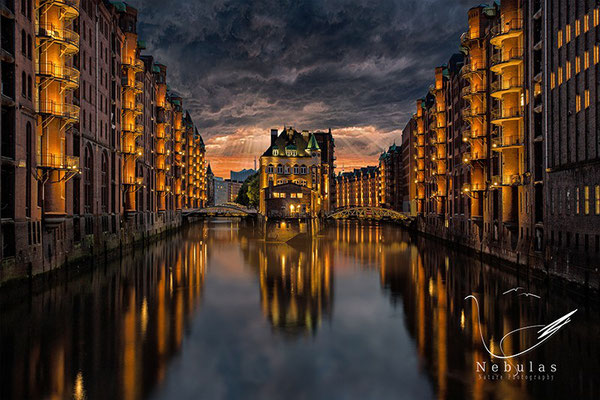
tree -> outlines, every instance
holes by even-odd
[[[258,207],[259,201],[259,173],[255,173],[247,178],[242,185],[235,200],[236,203],[244,205],[248,207]]]

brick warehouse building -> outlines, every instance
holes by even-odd
[[[137,11],[124,3],[92,0],[58,2],[43,0],[19,2],[8,0],[1,4],[2,48],[0,52],[2,85],[0,200],[2,217],[0,282],[49,270],[86,254],[92,254],[157,233],[175,226],[180,222],[180,209],[204,206],[206,201],[205,164],[204,144],[180,97],[168,90],[166,67],[156,63],[151,56],[141,54],[145,47],[136,34]]]
[[[597,122],[599,113],[598,75],[600,27],[598,2],[588,0],[562,1],[508,0],[499,5],[474,7],[468,11],[468,30],[460,39],[461,53],[453,56],[447,64],[436,69],[434,83],[427,95],[417,101],[417,110],[403,131],[404,161],[403,185],[408,186],[410,210],[418,215],[418,229],[512,261],[543,266],[558,274],[590,279],[585,267],[600,261],[600,153]]]

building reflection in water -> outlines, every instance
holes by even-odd
[[[279,336],[292,339],[307,336],[322,336],[322,340],[284,341],[276,357],[292,364],[302,361],[309,376],[298,375],[296,380],[309,383],[315,369],[312,363],[319,356],[333,365],[341,377],[361,369],[362,365],[346,365],[338,357],[316,349],[346,336],[348,355],[356,353],[402,370],[420,371],[438,399],[464,399],[600,398],[596,371],[600,370],[600,323],[596,305],[590,305],[560,287],[528,277],[526,270],[515,271],[494,267],[429,240],[411,236],[396,227],[375,223],[339,222],[314,237],[286,244],[266,242],[256,237],[254,229],[234,221],[217,221],[193,226],[188,230],[123,257],[120,262],[96,267],[75,276],[57,278],[60,282],[35,294],[1,299],[0,318],[0,399],[45,398],[98,398],[133,399],[147,397],[159,383],[190,382],[167,372],[170,360],[184,345],[186,327],[198,314],[208,262],[217,271],[206,285],[217,284],[207,294],[206,314],[214,317],[204,321],[210,329],[196,329],[193,336],[199,342],[209,331],[226,336],[229,328],[248,319],[243,310],[232,309],[227,299],[244,293],[244,301],[257,301],[263,315],[255,308],[260,324],[253,324],[254,346],[244,347],[240,359],[258,359],[270,353]],[[527,325],[547,323],[578,307],[572,322],[537,349],[511,362],[515,364],[557,365],[552,382],[483,379],[477,371],[477,363],[503,362],[491,359],[481,343],[481,333],[495,352],[500,351],[499,340],[508,332]],[[371,322],[388,330],[382,337],[395,338],[397,333],[409,340],[391,340],[383,346],[367,346],[370,338],[379,337],[371,325],[349,324],[347,318],[355,318],[353,300],[366,307],[388,305],[396,311],[391,316],[387,309],[373,310]],[[344,384],[351,391],[366,383],[394,388],[399,372],[392,370]],[[201,359],[182,357],[182,368],[193,373],[202,370],[204,360],[222,357],[217,347],[207,346]],[[533,338],[522,331],[503,343],[504,352],[515,353],[528,346]],[[502,295],[505,290],[520,286],[542,298]],[[233,381],[235,371],[216,371],[225,375],[235,390],[241,390],[243,383]],[[474,301],[464,301],[469,293],[479,298],[481,326]],[[214,314],[231,318],[224,328]],[[405,359],[389,361],[390,354],[408,355]],[[338,312],[334,315],[334,281],[338,288],[336,302]],[[274,383],[287,387],[289,374]],[[335,329],[318,329],[325,320]],[[235,334],[222,340],[240,340]],[[320,389],[306,386],[306,393]],[[339,327],[350,330],[340,336]],[[378,296],[373,296],[373,282]]]
[[[444,246],[422,238],[411,238],[405,233],[377,227],[379,242],[372,251],[385,256],[369,256],[377,259],[381,274],[382,288],[389,293],[393,305],[402,305],[408,329],[413,337],[422,365],[430,376],[438,399],[467,398],[476,399],[499,398],[521,399],[538,398],[566,398],[573,394],[573,371],[581,371],[576,393],[582,393],[584,398],[598,398],[600,387],[589,371],[600,371],[600,345],[590,338],[600,337],[600,323],[597,312],[587,308],[557,287],[552,287],[527,278],[523,271],[507,272],[453,251]],[[477,371],[477,363],[498,363],[500,368],[505,368],[502,360],[491,358],[482,344],[479,328],[494,353],[500,354],[499,340],[507,333],[524,326],[548,323],[579,306],[581,314],[549,341],[532,352],[509,361],[511,368],[532,362],[536,369],[532,375],[542,376],[537,369],[543,363],[546,371],[550,373],[550,364],[556,364],[559,373],[553,374],[553,382],[532,382],[525,380],[503,380],[489,380]],[[524,331],[511,336],[502,343],[505,354],[514,354],[531,345],[535,338]],[[541,295],[541,300],[533,297],[504,295],[504,291],[518,286],[524,287],[527,291]],[[479,298],[481,321],[478,325],[476,302],[463,300],[469,293]],[[338,235],[344,236],[345,227],[338,227]],[[351,235],[363,237],[364,233],[355,231]],[[373,228],[355,227],[360,231]]]
[[[319,245],[316,239],[311,239],[296,245],[260,241],[253,246],[252,251],[244,252],[250,265],[257,269],[260,286],[260,300],[263,313],[268,319],[275,331],[281,332],[290,336],[295,336],[303,334],[315,334],[323,319],[331,318],[333,295],[333,280],[331,247]]]
[[[2,313],[0,332],[2,366],[11,366],[0,374],[0,398],[9,399],[44,398],[48,399],[85,398],[135,399],[145,397],[164,377],[169,360],[181,347],[186,324],[200,304],[205,273],[207,252],[202,230],[193,230],[185,236],[178,234],[172,237],[173,241],[161,241],[143,251],[139,250],[125,256],[118,262],[96,267],[69,278],[30,296],[29,304],[8,304],[11,299],[2,299],[7,308]]]

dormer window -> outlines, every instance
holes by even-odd
[[[286,150],[286,156],[290,157],[294,157],[297,156],[297,150]]]
[[[273,149],[272,153],[274,157],[275,156],[278,156],[279,152],[278,153],[278,149]]]

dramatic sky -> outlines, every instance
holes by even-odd
[[[139,35],[147,44],[146,53],[154,55],[157,61],[167,65],[171,89],[181,94],[207,145],[207,157],[217,175],[228,177],[230,169],[252,168],[254,156],[258,157],[268,146],[270,129],[290,125],[299,130],[319,130],[332,129],[336,143],[337,166],[344,169],[375,163],[380,152],[395,141],[400,142],[401,132],[414,109],[414,100],[424,94],[433,79],[434,67],[443,64],[458,48],[460,34],[466,29],[468,8],[478,4],[474,1],[428,0],[314,0],[246,0],[130,0],[130,4],[139,9]]]

